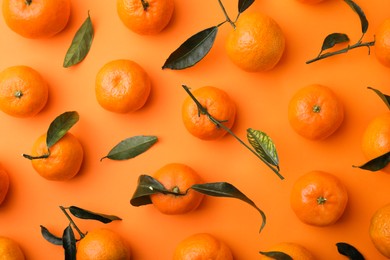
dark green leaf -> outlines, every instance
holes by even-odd
[[[118,217],[113,215],[109,215],[98,213],[97,213],[87,210],[75,206],[71,206],[70,205],[69,210],[74,216],[79,218],[82,219],[90,219],[99,221],[106,224],[116,220],[120,220],[122,219]]]
[[[194,65],[204,58],[210,50],[214,43],[218,30],[218,26],[214,26],[199,32],[192,36],[188,39],[177,49],[170,55],[162,67],[163,69],[167,68],[177,70],[184,69],[190,67]]]
[[[247,129],[247,138],[249,142],[259,155],[266,161],[270,164],[276,166],[279,171],[279,161],[277,151],[275,146],[272,140],[267,134],[263,132],[258,130],[253,130],[252,128],[248,128],[250,129]]]
[[[108,154],[108,155],[100,159],[108,158],[114,160],[124,160],[128,159],[133,158],[145,152],[146,151],[157,142],[157,137],[155,136],[133,136],[135,137],[128,138],[122,141],[113,148],[112,149]]]
[[[346,34],[340,33],[334,33],[330,34],[325,38],[323,43],[322,45],[321,52],[327,49],[329,49],[333,47],[337,44],[348,42],[349,42],[350,39],[349,38]]]
[[[382,169],[387,166],[390,161],[390,152],[388,152],[384,154],[376,158],[375,158],[360,166],[352,166],[354,167],[366,170],[373,171],[378,171]]]
[[[379,96],[389,109],[390,109],[390,96],[384,94],[380,91],[371,87],[369,87],[367,88],[372,90]]]
[[[262,224],[260,230],[261,231],[264,227],[266,223],[266,217],[263,211],[258,208],[255,203],[251,200],[244,194],[231,184],[230,183],[222,182],[215,182],[217,183],[212,183],[196,184],[192,186],[191,185],[191,189],[196,190],[196,191],[210,196],[235,198],[245,202],[249,204],[253,207],[258,210],[262,217]]]
[[[152,177],[147,175],[141,175],[138,180],[138,183],[137,188],[130,201],[131,205],[134,206],[140,206],[150,204],[152,203],[150,199],[150,195],[160,192],[165,192],[166,190],[164,186],[162,184]]]
[[[63,239],[54,235],[45,227],[41,225],[41,233],[43,237],[44,238],[49,242],[55,245],[61,245],[63,244],[62,240]]]
[[[88,16],[87,18],[79,29],[78,29],[66,54],[63,65],[66,68],[77,64],[81,62],[85,58],[89,51],[92,44],[93,36],[94,36],[94,32],[92,24],[91,19],[88,12]]]
[[[73,111],[69,112],[66,112],[62,114],[55,118],[53,122],[50,125],[47,132],[46,143],[48,148],[49,148],[59,141],[68,131],[79,119],[79,116],[77,112]]]
[[[267,252],[260,252],[260,254],[261,254],[276,260],[293,260],[293,258],[287,254],[282,252],[276,251],[271,251]]]
[[[351,260],[363,260],[365,259],[363,256],[356,248],[349,244],[342,242],[340,242],[336,244],[338,251],[341,254],[348,257]]]
[[[238,6],[238,10],[240,14],[241,13],[243,12],[253,4],[255,0],[239,0]]]
[[[65,230],[64,230],[62,239],[63,241],[63,247],[65,251],[65,260],[76,260],[76,241],[73,230],[69,224]]]
[[[366,17],[363,11],[354,1],[350,0],[344,0],[352,9],[353,11],[357,13],[361,22],[361,27],[363,35],[364,34],[367,32],[368,26],[368,22]]]

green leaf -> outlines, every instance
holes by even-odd
[[[196,191],[210,196],[221,197],[225,197],[234,198],[238,199],[247,203],[256,209],[261,214],[262,218],[262,224],[260,229],[260,233],[264,227],[266,223],[266,217],[263,211],[257,207],[255,203],[239,190],[231,184],[230,183],[222,182],[214,182],[216,183],[212,183],[196,184],[191,186],[191,189],[196,190]]]
[[[275,146],[271,138],[265,133],[261,131],[252,129],[253,128],[249,128],[248,130],[247,128],[247,138],[249,142],[258,154],[267,162],[272,165],[277,167],[278,171],[279,169],[279,161],[277,151]]]
[[[69,112],[66,112],[56,117],[49,127],[47,133],[46,143],[48,148],[52,147],[52,146],[60,140],[77,121],[78,123],[79,117],[79,116],[77,112],[73,111]]]
[[[239,13],[242,13],[243,12],[253,4],[255,0],[239,0],[238,5],[238,9]]]
[[[354,1],[350,0],[344,0],[352,9],[353,11],[357,13],[361,22],[361,29],[363,34],[365,34],[367,31],[369,25],[366,17],[363,11]]]
[[[87,210],[75,206],[71,206],[70,205],[69,210],[75,217],[82,219],[90,219],[99,221],[106,224],[116,220],[122,220],[122,219],[118,217],[113,215],[109,215],[98,213],[97,213]]]
[[[388,152],[384,154],[376,158],[375,158],[360,166],[352,166],[358,168],[365,170],[373,171],[378,171],[386,167],[390,161],[390,152]]]
[[[162,67],[163,69],[167,68],[177,70],[184,69],[193,66],[201,60],[207,55],[214,43],[218,30],[217,25],[212,27],[208,28],[201,31],[192,36],[188,39],[177,49],[170,55]]]
[[[150,199],[150,195],[160,192],[162,193],[167,192],[167,191],[163,185],[158,181],[152,177],[148,175],[141,175],[138,180],[138,184],[135,192],[132,197],[129,203],[133,206],[140,206],[145,205],[153,203]]]
[[[85,58],[89,51],[92,44],[93,36],[94,36],[94,32],[91,20],[89,13],[87,18],[78,30],[75,35],[69,48],[67,52],[63,63],[63,67],[67,68],[77,64],[81,62]]]
[[[260,254],[261,254],[276,260],[293,260],[293,258],[287,254],[282,252],[276,251],[271,251],[267,252],[260,252]]]
[[[63,241],[63,247],[65,251],[65,260],[76,260],[76,241],[73,230],[69,224],[65,230],[64,230],[62,239]]]
[[[329,49],[333,47],[337,44],[348,42],[350,41],[349,37],[345,34],[341,33],[331,33],[333,34],[329,34],[324,40],[324,41],[322,45],[321,52],[322,52],[327,49]]]
[[[55,245],[63,245],[62,238],[58,237],[54,235],[45,227],[41,225],[40,224],[41,229],[41,233],[44,239],[51,243]]]
[[[108,154],[108,155],[100,159],[108,158],[114,160],[126,160],[137,156],[143,153],[153,146],[158,140],[156,136],[133,136],[135,137],[128,138],[122,141],[115,146]]]
[[[347,256],[350,260],[363,260],[365,259],[363,255],[353,246],[349,244],[342,242],[340,242],[336,244],[338,251],[341,255]]]
[[[389,109],[390,109],[390,96],[384,94],[380,91],[371,87],[367,87],[367,88],[372,90],[379,96]]]

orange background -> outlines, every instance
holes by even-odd
[[[280,1],[258,0],[249,9],[267,13],[278,22],[285,34],[287,44],[285,54],[276,68],[266,73],[247,73],[234,66],[228,59],[224,50],[224,40],[231,27],[227,23],[220,27],[215,44],[208,56],[194,67],[181,71],[161,70],[168,55],[192,34],[223,21],[224,16],[217,1],[175,1],[175,12],[172,21],[162,33],[154,36],[140,36],[128,30],[117,17],[115,1],[84,1],[73,1],[70,22],[64,31],[50,39],[30,40],[13,33],[0,19],[0,69],[15,65],[28,65],[40,72],[50,85],[49,100],[43,111],[33,118],[19,119],[0,113],[0,161],[11,177],[11,187],[5,202],[0,208],[0,235],[10,236],[19,243],[28,259],[63,259],[63,248],[48,243],[41,237],[39,225],[43,225],[59,236],[68,223],[59,206],[74,205],[94,211],[119,216],[124,220],[105,225],[96,221],[75,220],[82,231],[105,226],[125,236],[133,252],[133,259],[170,259],[176,244],[189,235],[199,232],[209,232],[228,243],[237,259],[255,259],[259,257],[259,251],[281,241],[297,242],[307,247],[319,259],[347,259],[337,253],[335,244],[342,241],[354,245],[369,259],[384,259],[373,246],[368,235],[369,221],[375,210],[390,201],[389,176],[381,172],[374,173],[353,168],[352,165],[366,162],[359,147],[364,128],[374,116],[387,110],[378,97],[366,87],[371,86],[390,94],[389,68],[382,66],[375,57],[373,47],[369,56],[366,48],[357,49],[345,54],[307,65],[305,61],[316,56],[326,35],[333,32],[346,32],[354,44],[361,36],[359,17],[341,0],[329,0],[317,5],[306,5],[293,0]],[[258,233],[261,222],[261,216],[247,204],[235,199],[207,197],[199,209],[189,214],[177,216],[163,215],[151,205],[136,208],[129,204],[140,174],[151,174],[164,165],[172,162],[184,163],[195,169],[207,182],[222,181],[230,182],[252,199],[267,215],[267,223],[262,233]],[[281,171],[286,180],[281,180],[230,135],[216,141],[202,141],[190,135],[181,123],[181,105],[186,95],[180,84],[185,84],[194,89],[208,84],[226,90],[238,105],[237,118],[233,131],[244,140],[249,127],[264,131],[274,140],[279,154]],[[81,171],[77,177],[67,182],[50,182],[40,177],[20,154],[29,152],[35,139],[46,131],[51,121],[59,114],[72,110],[79,111],[80,120],[70,131],[80,139],[85,151],[85,159]],[[309,226],[299,221],[290,208],[289,196],[292,185],[299,176],[314,169],[327,171],[338,176],[347,187],[350,200],[344,215],[335,225],[321,228]],[[287,105],[293,94],[300,88],[312,82],[330,86],[343,102],[346,114],[343,124],[335,134],[323,141],[309,141],[297,135],[287,122]],[[106,111],[98,105],[94,92],[94,82],[97,71],[106,63],[115,59],[128,59],[136,61],[149,73],[153,84],[151,96],[144,108],[134,113],[121,115]],[[96,34],[90,52],[84,61],[75,67],[66,69],[62,67],[63,59],[75,33],[87,16],[89,10]],[[119,141],[135,135],[156,135],[160,139],[149,151],[131,160],[121,161],[99,160]],[[364,40],[371,41],[378,25],[389,17],[390,2],[380,0],[356,1],[368,17],[369,29]],[[231,17],[236,17],[237,0],[224,0],[224,4]]]

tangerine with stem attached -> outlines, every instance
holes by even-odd
[[[156,193],[149,196],[154,206],[161,212],[165,214],[184,214],[196,209],[202,202],[204,195],[189,188],[195,184],[199,184],[203,182],[201,178],[197,173],[197,172],[190,167],[186,165],[178,163],[170,163],[157,170],[153,175],[154,178],[162,184],[169,193],[170,194]]]
[[[315,258],[311,252],[305,247],[299,244],[290,242],[282,242],[277,244],[273,245],[266,250],[266,252],[280,252],[286,254],[292,258],[290,259],[309,260],[314,260]],[[262,254],[259,260],[275,259]]]

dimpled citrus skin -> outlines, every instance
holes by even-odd
[[[2,236],[0,236],[0,260],[23,260],[25,259],[24,254],[19,245],[19,244],[10,238]]]
[[[375,35],[375,43],[374,48],[376,56],[376,57],[380,62],[382,64],[387,67],[390,67],[390,19],[387,19],[381,23],[377,29]]]

